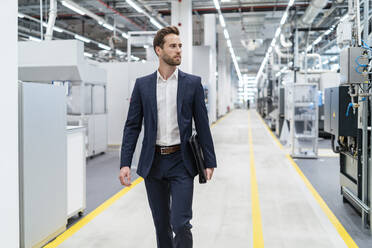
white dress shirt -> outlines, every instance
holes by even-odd
[[[158,70],[157,73],[157,109],[158,115],[156,144],[162,146],[170,146],[180,144],[180,136],[178,124],[177,119],[177,99],[178,77],[178,67],[171,76],[166,80],[162,77]]]

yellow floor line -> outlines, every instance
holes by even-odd
[[[143,181],[143,178],[140,177],[134,181],[130,187],[127,187],[123,189],[117,193],[98,207],[71,227],[57,237],[52,241],[45,246],[43,247],[46,248],[54,248],[58,246],[87,224],[97,216],[105,210],[120,198],[137,185]],[[232,112],[232,111],[226,114],[211,125],[211,128],[221,121],[223,119],[229,114]]]
[[[215,122],[211,125],[211,129],[212,128],[222,120],[226,118],[231,112],[234,112],[232,111],[229,112],[220,118]]]
[[[134,181],[130,187],[126,187],[117,193],[98,207],[93,211],[83,218],[78,222],[74,225],[68,229],[54,240],[45,246],[43,247],[46,248],[55,248],[87,224],[97,216],[105,210],[120,198],[124,195],[141,182],[143,181],[143,178],[139,178]]]
[[[254,157],[253,145],[252,136],[252,131],[250,121],[250,112],[248,112],[248,123],[249,141],[250,163],[250,171],[251,191],[252,211],[253,233],[253,248],[263,248],[264,246],[263,234],[262,227],[261,214],[259,202],[258,188],[257,183],[255,164]]]
[[[325,202],[319,194],[315,189],[307,178],[303,173],[297,164],[292,158],[289,154],[286,154],[287,159],[289,160],[291,164],[295,169],[302,179],[307,187],[310,191],[326,215],[348,247],[353,248],[357,248],[358,246],[357,245],[349,234],[334,214],[329,208]],[[281,149],[283,149],[283,147],[277,138],[273,133],[271,130],[258,113],[256,111],[256,113],[262,121],[264,125]]]

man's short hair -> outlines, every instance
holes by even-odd
[[[155,36],[153,42],[153,47],[156,54],[156,47],[158,46],[162,48],[163,50],[164,42],[165,44],[164,38],[166,35],[173,34],[179,35],[179,29],[175,26],[168,26],[158,30],[158,31]]]

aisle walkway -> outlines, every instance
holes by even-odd
[[[307,247],[316,248],[347,247],[343,238],[324,212],[298,173],[291,164],[289,160],[273,139],[255,111],[236,110],[226,116],[212,128],[218,164],[213,180],[206,185],[199,185],[195,180],[194,216],[193,220],[194,248],[232,248],[255,247],[290,248]],[[57,247],[74,248],[86,247],[93,248],[109,247],[114,248],[156,248],[154,230],[145,192],[144,183],[140,180],[138,184],[117,200],[105,210],[90,221],[86,219],[87,224],[78,226],[70,231],[74,234]],[[249,147],[253,147],[252,154]],[[249,132],[251,128],[251,137]]]

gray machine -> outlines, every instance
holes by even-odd
[[[67,219],[67,189],[66,182],[67,168],[66,119],[66,107],[65,88],[48,84],[26,83],[19,83],[19,141],[20,203],[20,248],[41,247],[66,229]]]
[[[369,65],[370,57],[368,49],[364,47],[347,47],[341,53],[341,58],[340,77],[343,84],[338,87],[328,88],[325,92],[325,131],[332,135],[332,147],[335,152],[340,154],[340,182],[341,192],[344,202],[348,202],[354,206],[356,210],[361,213],[364,226],[370,226],[371,222],[370,213],[372,189],[371,185],[372,179],[372,173],[370,169],[371,163],[371,101]]]

